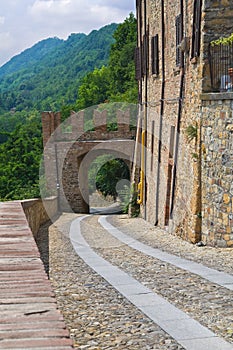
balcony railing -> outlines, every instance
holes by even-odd
[[[211,87],[213,92],[233,92],[233,43],[228,44],[209,44],[209,63],[210,67]]]

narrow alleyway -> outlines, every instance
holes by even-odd
[[[233,294],[232,249],[225,249],[206,247],[197,247],[154,227],[140,219],[130,219],[123,215],[106,216],[92,215],[84,217],[73,214],[63,214],[49,229],[49,254],[50,276],[57,297],[58,303],[77,349],[99,350],[108,349],[136,350],[157,349],[222,350],[233,349],[233,333],[232,300]]]

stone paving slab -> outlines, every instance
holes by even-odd
[[[42,350],[64,350],[73,349],[73,342],[70,337],[62,316],[57,307],[56,300],[49,281],[44,269],[36,243],[30,230],[27,225],[27,221],[20,202],[6,202],[0,204],[0,349],[23,350],[35,349]]]
[[[58,346],[62,346],[64,350],[69,349],[70,349],[71,343],[72,343],[70,339],[66,337],[62,338],[63,337],[55,337],[51,338],[47,337],[42,334],[40,339],[31,337],[27,339],[17,339],[1,340],[0,343],[0,348],[3,349],[8,349],[15,350],[21,348],[25,350],[29,348],[36,348],[34,347],[40,348],[53,349],[53,348]]]
[[[227,349],[225,342],[220,339],[216,339],[215,337],[211,338],[197,338],[189,340],[183,340],[181,341],[184,347],[189,349],[190,350],[197,350],[195,349],[204,350],[213,350],[211,349],[221,350],[225,349],[228,350],[232,350],[232,346],[229,344]]]
[[[3,325],[12,325],[12,329],[14,329],[14,324],[19,325],[24,327],[28,327],[27,326],[28,323],[32,323],[40,326],[41,321],[42,322],[51,322],[51,324],[58,321],[61,322],[61,328],[64,328],[65,326],[63,322],[63,318],[61,314],[58,310],[49,310],[46,312],[35,312],[27,313],[25,314],[21,309],[21,312],[16,312],[13,310],[6,310],[5,312],[1,312],[1,316],[0,327]]]
[[[14,285],[14,288],[11,284],[12,290],[10,290],[7,288],[0,288],[0,299],[8,299],[18,297],[16,298],[35,297],[54,296],[54,292],[49,289],[46,290],[43,285],[39,286],[33,286],[29,285],[26,287],[19,288],[17,285]]]
[[[32,331],[30,330],[38,329],[38,325],[40,326],[40,330],[41,330],[56,329],[54,330],[64,329],[64,324],[62,324],[62,322],[57,321],[59,322],[53,321],[54,322],[45,321],[41,321],[35,320],[32,322],[27,321],[29,320],[25,320],[25,322],[21,323],[14,323],[13,326],[13,330],[15,331],[20,330],[18,331],[28,330]],[[7,323],[3,324],[4,323],[0,324],[0,332],[3,332],[8,331],[12,332],[12,323]]]

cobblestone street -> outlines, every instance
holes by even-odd
[[[123,215],[106,216],[90,215],[79,221],[81,238],[76,237],[76,226],[70,227],[72,221],[81,217],[74,214],[63,214],[49,229],[49,256],[50,278],[54,288],[58,303],[77,349],[128,349],[132,350],[155,349],[220,349],[233,349],[233,324],[232,307],[233,287],[232,264],[232,249],[211,248],[192,245],[153,226],[141,219],[131,219]],[[45,240],[47,230],[45,225],[41,231],[39,244],[44,260],[48,259]],[[121,231],[120,236],[116,238],[117,231]],[[87,242],[87,253],[83,242]],[[97,265],[94,272],[92,264]],[[135,292],[138,287],[142,292]],[[118,228],[116,231],[111,225]],[[218,274],[216,270],[223,272]]]

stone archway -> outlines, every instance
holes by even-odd
[[[59,113],[55,113],[47,112],[42,114],[42,119],[44,147],[44,158],[46,182],[48,187],[52,193],[57,195],[60,211],[71,211],[79,213],[89,213],[89,195],[87,171],[91,160],[101,154],[111,153],[117,158],[125,159],[129,163],[133,162],[135,130],[130,130],[130,112],[117,111],[118,126],[116,131],[107,131],[107,111],[97,112],[94,111],[94,120],[95,130],[84,132],[84,116],[83,112],[71,115],[65,126],[61,124]],[[71,129],[66,127],[71,125]]]

